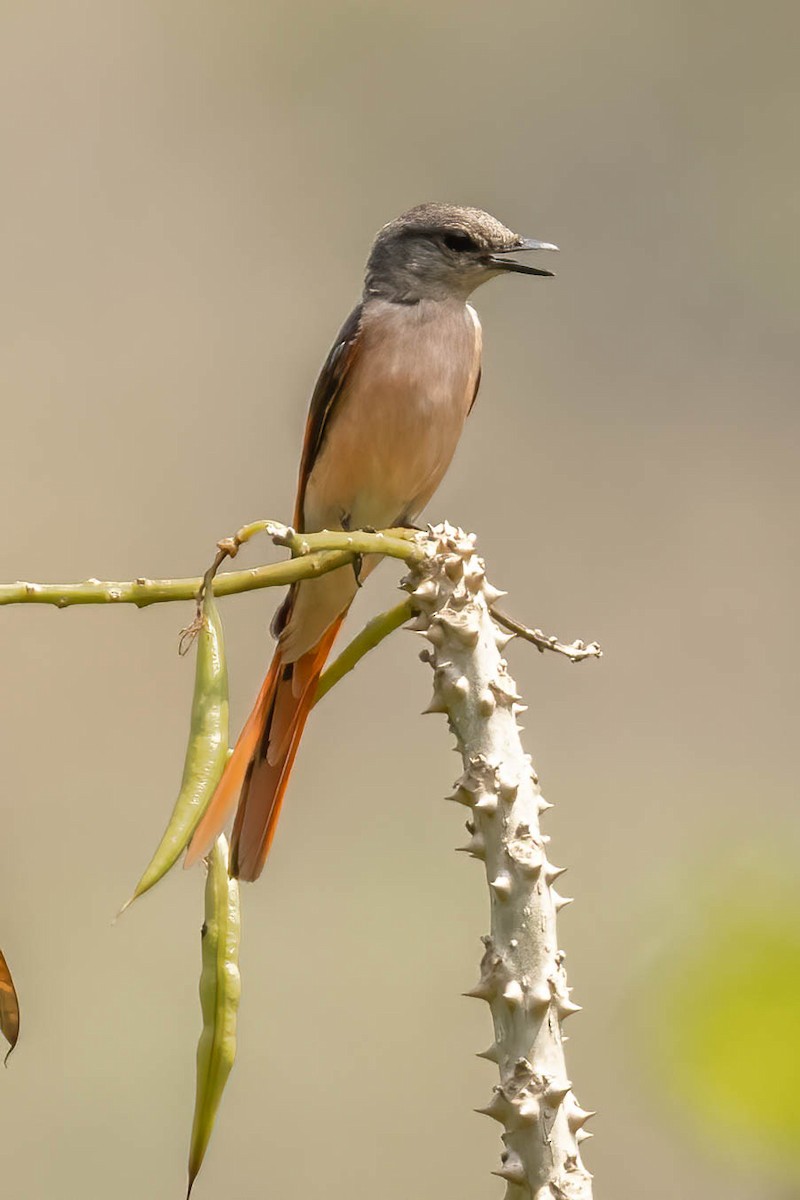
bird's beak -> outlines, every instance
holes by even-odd
[[[503,257],[504,255],[518,252],[540,250],[557,251],[558,247],[553,244],[532,239],[521,238],[517,244],[505,250],[497,252],[489,257],[488,261],[493,267],[505,271],[549,277],[553,276],[553,272],[531,266]]]

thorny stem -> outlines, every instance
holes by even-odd
[[[556,929],[556,914],[569,901],[552,886],[564,870],[549,861],[548,840],[540,831],[540,815],[551,807],[541,796],[535,771],[521,744],[517,715],[524,710],[501,653],[511,637],[494,624],[490,610],[501,594],[486,581],[484,563],[474,552],[474,539],[446,524],[431,531],[428,557],[414,566],[404,583],[419,613],[413,625],[430,644],[422,654],[434,671],[433,697],[425,712],[446,714],[465,768],[450,798],[469,809],[467,855],[485,863],[492,919],[477,983],[467,994],[489,1004],[496,1040],[481,1056],[498,1065],[500,1079],[487,1106],[478,1110],[502,1124],[504,1149],[497,1174],[507,1182],[506,1200],[592,1200],[591,1177],[581,1161],[579,1144],[589,1135],[583,1127],[592,1114],[579,1106],[566,1071],[562,1022],[579,1008],[571,999]]]
[[[590,657],[600,658],[603,653],[599,644],[594,641],[587,644],[580,640],[569,643],[561,643],[555,635],[548,636],[538,629],[531,629],[503,613],[493,605],[490,612],[495,621],[514,635],[532,643],[542,652],[549,650],[566,656],[573,662],[578,662]]]

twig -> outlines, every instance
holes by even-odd
[[[555,635],[548,636],[538,629],[530,629],[503,613],[493,606],[490,611],[495,621],[510,632],[532,643],[542,652],[549,650],[566,656],[573,662],[578,662],[590,657],[599,658],[604,654],[598,642],[585,643],[581,640],[577,640],[572,643],[561,643]]]
[[[360,659],[405,622],[413,618],[415,610],[410,599],[406,599],[399,604],[370,620],[364,628],[324,672],[319,681],[314,702],[316,704],[326,695],[328,691],[356,666]]]
[[[194,623],[181,633],[180,654],[185,653],[184,644],[187,638],[190,645],[202,621],[202,610],[205,593],[218,573],[219,568],[227,558],[234,558],[242,545],[261,532],[271,531],[275,523],[268,520],[261,520],[244,525],[232,535],[219,540],[217,544],[217,554],[204,575],[196,597],[196,615]]]
[[[214,576],[213,591],[216,596],[225,596],[275,586],[282,586],[321,575],[351,563],[357,555],[378,554],[415,562],[425,554],[419,532],[408,530],[390,530],[378,533],[331,531],[299,536],[278,523],[268,523],[296,556],[289,561]],[[159,603],[196,599],[205,577],[174,579],[151,579],[140,577],[133,581],[120,582],[104,581],[93,578],[78,583],[50,584],[23,582],[0,584],[0,606],[21,603],[46,604],[64,608],[77,604],[133,604],[140,608]]]

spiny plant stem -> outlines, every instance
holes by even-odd
[[[570,997],[563,954],[557,943],[556,914],[568,901],[553,886],[563,871],[549,860],[548,840],[540,831],[540,817],[550,806],[541,795],[530,758],[523,751],[516,715],[525,710],[501,653],[511,637],[496,626],[490,610],[500,594],[486,579],[484,562],[475,554],[473,538],[447,524],[432,530],[428,557],[414,566],[404,583],[419,613],[413,625],[430,643],[424,656],[433,669],[434,693],[426,712],[445,714],[462,758],[463,771],[450,798],[469,809],[467,844],[460,849],[485,864],[492,928],[485,938],[479,980],[467,994],[488,1003],[494,1024],[495,1042],[480,1055],[497,1065],[500,1078],[489,1102],[480,1111],[503,1125],[501,1163],[495,1173],[507,1182],[506,1200],[592,1200],[591,1176],[581,1161],[580,1143],[589,1135],[583,1127],[592,1114],[579,1106],[567,1074],[562,1023],[580,1008]]]

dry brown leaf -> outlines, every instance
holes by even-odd
[[[13,980],[4,955],[0,950],[0,1031],[10,1044],[10,1048],[5,1058],[6,1063],[18,1040],[20,1021],[20,1013],[18,999]]]

